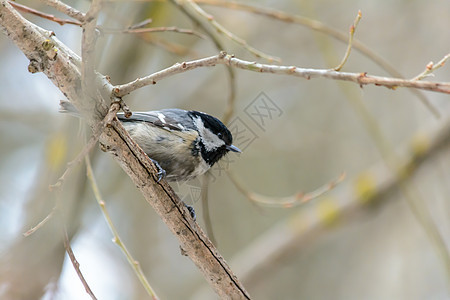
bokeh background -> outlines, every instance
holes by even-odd
[[[218,249],[255,299],[449,299],[450,194],[449,149],[444,138],[440,146],[399,180],[383,153],[387,148],[398,154],[394,164],[410,159],[412,150],[425,149],[436,132],[445,134],[449,118],[449,95],[422,92],[442,116],[437,119],[410,90],[368,86],[361,88],[355,84],[322,79],[305,80],[293,77],[256,73],[235,69],[236,99],[231,122],[249,130],[252,141],[246,144],[244,138],[235,142],[246,150],[239,156],[232,154],[220,167],[229,168],[241,184],[250,191],[275,198],[313,190],[346,172],[346,179],[325,196],[292,208],[269,208],[256,205],[243,196],[219,167],[213,170],[208,196],[209,212]],[[58,113],[58,102],[64,97],[43,74],[27,73],[28,60],[4,35],[0,35],[0,227],[0,299],[89,299],[64,251],[62,240],[62,223],[66,224],[74,251],[86,279],[98,299],[145,299],[147,295],[116,245],[92,193],[83,164],[78,165],[57,191],[49,191],[49,185],[54,183],[83,146],[85,129],[78,120]],[[450,52],[450,2],[444,0],[342,1],[284,1],[253,1],[257,5],[312,18],[346,34],[358,11],[363,11],[355,36],[408,79],[422,72],[430,61],[436,62]],[[96,148],[90,155],[103,198],[121,237],[161,299],[217,299],[192,262],[181,254],[176,240],[111,157]],[[229,8],[202,5],[217,21],[258,49],[282,58],[283,64],[315,68],[331,68],[338,64],[346,49],[347,44],[303,26]],[[165,32],[144,35],[122,34],[104,34],[99,37],[97,51],[97,71],[110,76],[113,84],[124,83],[179,62],[217,54],[218,50],[208,36],[204,40],[194,35]],[[211,68],[203,68],[171,77],[124,97],[133,111],[178,107],[203,111],[219,117],[224,115],[230,93],[230,80],[224,65]],[[175,26],[205,33],[174,5],[168,2],[106,1],[99,23],[106,29],[123,29],[151,17],[151,26]],[[81,28],[69,25],[62,26],[26,13],[26,18],[49,30],[76,52],[80,53]],[[385,70],[354,49],[343,71],[389,76]],[[199,198],[200,180],[174,186],[179,195],[194,206],[201,226],[205,227],[203,207]],[[278,113],[264,119],[264,126],[259,126],[249,112],[260,104],[261,99],[278,107]],[[250,61],[257,59],[221,34],[215,34],[227,52]],[[28,238],[21,235],[46,217],[56,205],[56,209],[49,221]],[[60,17],[64,16],[36,1],[19,1],[26,5]],[[430,80],[450,82],[450,66],[444,66]],[[88,9],[90,1],[66,1],[83,12]],[[441,243],[435,243],[438,231]]]

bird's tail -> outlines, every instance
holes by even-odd
[[[60,100],[60,105],[59,112],[62,113],[66,113],[72,116],[77,117],[81,117],[81,116],[79,112],[72,103],[67,100]]]

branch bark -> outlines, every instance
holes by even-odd
[[[178,239],[183,252],[196,264],[217,294],[222,298],[243,299],[250,299],[249,295],[220,254],[188,212],[172,189],[165,181],[157,182],[158,176],[153,164],[139,146],[132,140],[119,121],[115,118],[100,137],[100,142],[102,149],[111,153],[144,196]],[[82,89],[80,67],[80,58],[56,38],[53,33],[45,30],[28,21],[15,11],[7,1],[3,0],[0,4],[0,25],[3,31],[30,60],[29,70],[33,72],[42,72],[54,83],[82,114],[91,128],[95,128],[107,113],[108,107],[104,98],[110,98],[113,86],[102,76],[96,73],[95,85],[99,95],[104,97],[98,97],[93,110],[92,99],[85,98]],[[112,106],[119,106],[117,102]]]

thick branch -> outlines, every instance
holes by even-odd
[[[117,119],[112,122],[112,127],[106,129],[99,139],[104,150],[111,152],[115,158],[144,196],[178,239],[184,253],[196,264],[212,287],[222,298],[243,299],[250,299],[249,295],[233,273],[225,261],[200,228],[191,218],[189,213],[168,184],[164,182],[157,183],[157,173],[152,163],[145,154],[133,141]],[[48,32],[27,21],[16,12],[5,0],[0,2],[0,26],[6,34],[30,60],[30,70],[44,72],[84,116],[91,127],[95,129],[96,125],[107,112],[107,107],[102,99],[98,98],[99,103],[94,112],[87,109],[93,105],[88,103],[89,99],[84,99],[81,90],[81,75],[79,70],[80,62],[79,58]],[[98,74],[95,85],[100,92],[106,90],[110,95],[112,91],[112,86]]]

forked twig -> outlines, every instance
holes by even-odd
[[[421,80],[426,77],[431,75],[435,70],[443,66],[450,58],[450,53],[446,55],[436,64],[435,64],[432,62],[428,63],[425,70],[421,73],[412,79],[413,80]]]

